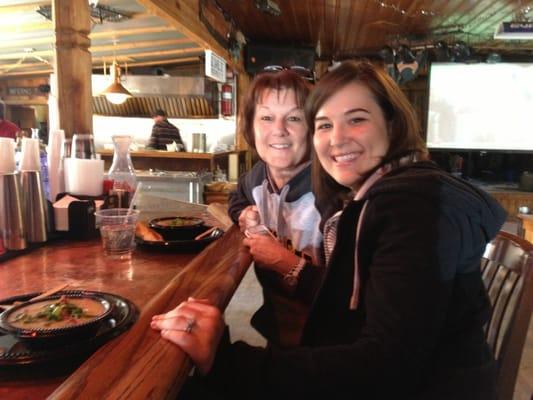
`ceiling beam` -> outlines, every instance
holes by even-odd
[[[34,77],[39,76],[49,76],[53,71],[53,69],[48,68],[46,69],[41,70],[23,71],[17,71],[13,72],[1,73],[0,77],[2,77],[0,79],[8,78],[9,77],[26,76],[30,76]]]
[[[133,53],[121,56],[123,57],[125,56],[129,58],[142,57],[156,57],[160,56],[161,57],[175,55],[183,54],[183,55],[191,53],[191,55],[195,53],[203,53],[203,48],[199,47],[193,47],[195,48],[177,49],[169,50],[155,51],[139,53]],[[117,56],[117,59],[120,60],[120,56]]]
[[[196,45],[188,38],[180,38],[176,39],[165,39],[161,40],[145,41],[136,41],[124,43],[120,43],[108,45],[95,46],[91,46],[89,50],[94,54],[95,53],[109,51],[119,51],[133,49],[138,49],[146,47],[154,47],[154,48],[166,46],[180,45],[187,44],[192,45]]]
[[[136,0],[147,9],[146,11],[165,20],[179,31],[196,42],[205,49],[210,49],[225,59],[228,64],[240,72],[244,72],[242,59],[236,62],[230,57],[228,50],[218,43],[200,20],[199,15],[199,0]]]
[[[142,42],[126,43],[114,45],[95,46],[88,49],[92,53],[110,51],[119,51],[133,49],[140,49],[144,47],[156,47],[166,45],[168,46],[176,44],[196,44],[185,38],[175,39],[156,41],[146,41]],[[18,52],[6,54],[0,54],[0,60],[16,60],[24,58],[41,57],[53,57],[53,49],[48,50],[35,51],[30,53],[22,52]],[[190,47],[186,48],[148,52],[139,54],[159,55],[157,54],[180,54],[190,52],[192,53],[201,51],[204,49],[200,47]],[[132,57],[137,55],[132,53],[133,54],[124,54],[121,56]],[[112,53],[109,57],[114,57]]]
[[[157,26],[155,27],[138,28],[117,30],[93,33],[89,35],[90,39],[118,38],[124,36],[150,34],[168,32],[177,32],[174,28],[166,26]],[[43,44],[53,43],[54,39],[51,30],[49,35],[42,37],[17,40],[12,40],[5,36],[0,37],[0,46],[3,48],[8,48],[18,47],[22,48],[27,47],[32,47],[36,45]],[[186,41],[191,42],[188,38]],[[183,38],[178,38],[178,40]]]
[[[15,5],[8,5],[0,6],[0,14],[6,14],[19,13],[31,11],[36,11],[39,7],[44,6],[51,5],[51,0],[47,1],[41,1],[23,4]]]
[[[128,62],[127,65],[128,68],[132,67],[155,66],[173,64],[181,64],[185,63],[198,62],[200,59],[199,55],[195,57],[189,57],[168,59],[155,61],[148,61]],[[104,65],[103,63],[95,63],[93,65],[93,69],[103,69]],[[105,66],[109,67],[109,63]]]
[[[174,32],[178,33],[176,29],[172,27],[168,26],[154,26],[152,27],[135,28],[125,29],[120,29],[109,31],[97,32],[93,32],[89,35],[91,39],[97,39],[111,37],[116,37],[132,35],[150,34],[157,33],[170,32]]]
[[[35,38],[31,38],[20,40],[12,40],[6,35],[0,38],[0,45],[2,49],[7,48],[20,48],[33,47],[37,45],[50,44],[54,43],[54,38],[51,34],[46,36]]]
[[[1,77],[24,75],[38,75],[49,74],[53,72],[47,64],[25,65],[19,65],[20,71],[18,68],[16,71],[3,73],[1,71],[3,70],[12,68],[16,64],[0,64],[0,68]],[[148,61],[128,62],[128,68],[132,67],[150,66],[159,65],[180,64],[200,61],[200,56],[194,57],[174,58],[155,61]],[[92,68],[95,69],[103,68],[103,62],[102,57],[98,59],[93,59],[94,63]]]
[[[11,25],[8,21],[2,21],[2,24],[0,24],[0,32],[4,33],[21,33],[38,31],[45,30],[52,30],[52,22],[46,20],[42,22],[37,23],[25,24],[17,24],[13,18]]]

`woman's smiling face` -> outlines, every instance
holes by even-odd
[[[388,125],[382,111],[371,92],[364,84],[354,82],[345,86],[322,105],[315,116],[313,141],[317,155],[325,171],[335,179],[341,185],[356,189],[360,186],[362,177],[373,168],[377,166],[388,151],[389,146]]]
[[[298,105],[294,91],[283,89],[279,91],[271,89],[264,92],[256,106],[253,125],[256,149],[260,157],[269,167],[274,172],[290,170],[302,163],[308,151],[307,127],[302,108]]]

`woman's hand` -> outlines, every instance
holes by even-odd
[[[178,345],[183,351],[187,353],[201,373],[205,375],[209,372],[213,364],[217,349],[224,330],[225,325],[221,314],[218,308],[212,305],[206,300],[189,298],[174,309],[165,314],[152,316],[151,328],[161,331],[161,336],[166,339]]]
[[[242,210],[238,220],[239,227],[242,233],[248,228],[260,224],[260,218],[257,207],[254,205],[249,206]]]
[[[283,275],[284,275],[294,266],[299,262],[299,257],[295,254],[287,249],[278,241],[271,236],[262,234],[254,234],[243,240],[243,244],[250,248],[250,253],[255,261],[261,264],[261,267],[273,270]]]

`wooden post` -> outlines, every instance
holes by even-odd
[[[91,55],[89,51],[90,43],[89,37],[91,24],[87,0],[52,0],[52,11],[55,34],[55,40],[54,75],[51,80],[51,92],[49,100],[50,114],[50,129],[64,129],[66,137],[72,137],[73,133],[92,133],[92,85],[91,81],[92,67]]]

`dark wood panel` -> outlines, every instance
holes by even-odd
[[[304,1],[282,0],[275,0],[281,11],[281,16],[271,16],[257,9],[252,0],[236,2],[231,0],[218,0],[219,4],[235,20],[237,25],[252,42],[267,42],[271,44],[283,44],[316,47],[320,41],[319,57],[327,59],[374,54],[384,45],[396,42],[403,42],[409,45],[432,44],[439,40],[456,41],[461,40],[478,49],[488,49],[497,48],[511,52],[525,51],[531,47],[526,41],[495,41],[492,36],[499,22],[513,20],[521,10],[526,10],[527,2],[504,0],[475,1],[467,0],[438,1],[420,0],[415,1],[403,0],[399,1],[385,0],[308,0]]]

